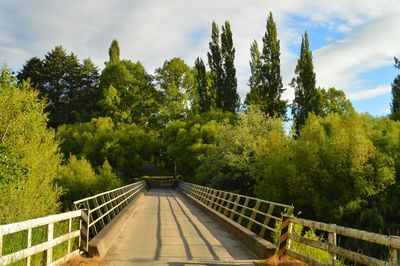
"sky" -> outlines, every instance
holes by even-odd
[[[254,39],[261,43],[265,31],[267,15],[271,10],[277,25],[281,49],[281,69],[285,90],[283,98],[291,101],[294,97],[294,92],[289,84],[294,75],[294,70],[299,53],[302,33],[308,32],[317,80],[317,86],[338,88],[344,90],[358,112],[367,112],[376,116],[382,116],[390,113],[391,83],[400,70],[394,68],[394,56],[400,57],[400,0],[312,0],[282,0],[278,1],[266,0],[204,0],[200,1],[188,0],[101,0],[0,0],[0,63],[6,64],[17,71],[22,67],[26,60],[34,56],[43,58],[45,54],[56,46],[61,45],[69,52],[74,52],[81,59],[90,57],[101,70],[108,59],[108,49],[111,42],[115,37],[119,42],[122,58],[142,62],[149,73],[173,57],[182,57],[191,67],[198,56],[206,62],[211,32],[211,24],[214,19],[220,26],[228,19],[231,24],[236,52],[235,64],[237,71],[239,95],[243,100],[249,89],[247,84],[250,73],[249,61],[250,55],[249,48]]]

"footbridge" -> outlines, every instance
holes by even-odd
[[[0,225],[0,265],[59,265],[80,254],[91,257],[98,256],[108,265],[252,265],[261,263],[265,259],[275,255],[279,257],[285,256],[302,261],[310,265],[335,265],[339,262],[355,262],[367,265],[398,265],[398,251],[400,247],[400,239],[396,236],[387,236],[325,223],[297,218],[293,216],[293,206],[291,206],[184,182],[177,182],[171,177],[155,177],[74,202],[76,211],[69,212],[7,225]],[[383,247],[385,255],[374,257],[357,250],[353,250],[340,246],[339,236],[370,242]],[[300,231],[293,229],[296,225],[314,229],[321,233],[321,239],[311,239]],[[312,257],[311,249],[319,250],[326,255],[324,259]],[[23,245],[11,245],[18,242]]]

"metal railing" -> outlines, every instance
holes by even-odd
[[[88,247],[89,241],[103,229],[106,225],[138,196],[146,186],[146,181],[141,181],[119,188],[82,199],[74,202],[75,209],[87,209],[87,219],[85,228],[86,232],[83,232],[85,236],[82,239],[83,244],[82,245],[85,251],[88,251]]]
[[[26,265],[29,266],[31,265],[32,256],[42,252],[46,252],[46,256],[42,264],[51,265],[57,265],[71,257],[79,254],[79,245],[74,245],[73,240],[79,238],[80,241],[80,227],[72,232],[73,224],[73,219],[80,219],[76,222],[79,226],[79,221],[84,214],[82,210],[78,210],[59,214],[5,225],[0,225],[0,265],[6,265],[21,260],[26,259]],[[20,239],[25,238],[26,248],[16,251],[5,252],[5,242],[7,236],[13,236],[15,239],[9,239],[7,245],[18,245],[20,241],[16,241],[16,238]],[[53,260],[53,251],[55,247],[68,241],[66,254],[57,260]],[[63,230],[57,230],[59,226],[57,226],[65,221],[68,221],[67,227]],[[43,230],[37,229],[35,228],[48,227]],[[61,233],[58,231],[68,231],[65,233]]]
[[[278,256],[287,255],[312,265],[336,265],[337,261],[337,255],[350,261],[360,263],[366,265],[399,265],[400,261],[398,257],[399,256],[400,242],[400,237],[396,236],[390,236],[354,229],[333,224],[329,224],[288,216],[284,216],[281,229],[281,235],[279,239],[279,248],[277,252]],[[337,245],[337,235],[339,235],[388,247],[389,255],[388,261],[386,261],[362,254],[361,251],[357,252],[346,249]],[[299,253],[291,249],[291,241],[294,241],[310,247],[325,251],[329,254],[329,259],[328,263],[322,262],[308,256]],[[295,224],[309,228],[319,230],[321,233],[325,231],[328,235],[328,239],[324,242],[310,239],[304,236],[294,233],[292,229]]]
[[[282,215],[285,214],[292,215],[294,207],[289,205],[282,204],[251,197],[215,189],[181,181],[178,186],[183,192],[193,199],[224,215],[231,220],[245,227],[259,236],[271,242],[274,235],[279,233],[279,228],[275,228],[282,220]],[[277,246],[278,243],[273,243]]]

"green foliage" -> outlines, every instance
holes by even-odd
[[[318,96],[320,102],[318,108],[319,109],[318,114],[322,116],[326,116],[330,113],[336,113],[342,115],[346,115],[350,114],[355,113],[355,111],[350,100],[347,99],[345,94],[342,90],[336,89],[332,87],[327,90],[323,88],[317,88]]]
[[[75,155],[79,158],[84,158],[88,160],[93,167],[98,167],[104,164],[106,159],[121,178],[130,178],[139,176],[141,172],[141,167],[143,159],[150,159],[156,147],[155,140],[156,137],[154,133],[145,131],[135,124],[114,123],[110,117],[94,119],[91,122],[60,126],[58,136],[62,141],[61,150],[67,158],[71,154]]]
[[[74,155],[69,157],[67,164],[62,166],[58,172],[56,183],[65,189],[61,199],[65,210],[72,207],[74,201],[121,186],[122,184],[118,177],[114,174],[110,165],[106,160],[99,170],[99,174],[97,174],[88,161],[85,158],[79,159]]]
[[[192,72],[189,66],[180,58],[174,58],[164,62],[163,66],[155,70],[155,78],[162,94],[162,105],[160,109],[161,114],[166,117],[166,122],[172,120],[184,117],[188,114],[190,103],[194,103],[194,80]]]
[[[265,34],[263,38],[263,46],[261,56],[258,49],[258,45],[255,40],[250,49],[251,55],[251,60],[250,64],[251,70],[251,76],[249,80],[250,90],[245,103],[258,105],[264,113],[272,117],[277,116],[284,118],[286,114],[286,107],[287,101],[281,100],[281,95],[284,91],[282,81],[280,66],[280,43],[277,37],[277,32],[276,25],[273,19],[272,13],[270,12],[268,17]]]
[[[159,126],[158,114],[160,106],[161,96],[156,90],[152,83],[152,77],[148,74],[143,66],[139,61],[135,63],[128,60],[119,60],[119,51],[118,44],[115,39],[110,46],[110,61],[106,63],[106,67],[103,70],[100,77],[100,87],[102,91],[101,97],[96,101],[100,110],[99,116],[110,116],[115,122],[136,123],[145,126]]]
[[[62,46],[57,46],[45,55],[45,59],[42,60],[36,57],[29,59],[17,76],[20,83],[29,79],[39,91],[41,98],[46,98],[47,102],[46,111],[49,112],[49,125],[52,127],[67,123],[72,123],[76,121],[86,121],[93,117],[96,111],[96,103],[99,93],[99,76],[97,67],[88,58],[80,63],[78,57],[72,53],[68,55]]]
[[[222,32],[219,39],[219,33],[218,26],[213,20],[212,27],[211,41],[209,44],[210,51],[208,54],[208,60],[212,76],[213,84],[213,89],[215,92],[215,106],[223,111],[234,112],[239,105],[240,101],[237,91],[237,85],[236,70],[234,66],[235,50],[233,46],[232,33],[230,24],[227,20],[222,27]]]
[[[392,94],[391,111],[391,115],[392,119],[396,120],[400,120],[400,74],[398,74],[395,78],[392,84]],[[395,68],[400,69],[400,61],[398,58],[394,57],[395,64]]]
[[[232,123],[235,118],[235,115],[231,113],[224,113],[216,111],[212,111],[208,113],[193,115],[189,117],[185,121],[179,120],[169,123],[165,129],[161,133],[161,139],[163,154],[163,158],[167,168],[169,168],[172,173],[176,163],[178,173],[183,175],[188,180],[193,180],[197,168],[201,162],[200,156],[208,154],[209,150],[213,148],[215,139],[215,135],[222,123]]]
[[[210,87],[210,80],[206,70],[205,64],[201,58],[197,58],[195,62],[194,73],[195,87],[197,91],[197,100],[192,107],[192,109],[196,108],[198,104],[198,106],[200,113],[205,113],[210,111],[212,106],[213,100],[213,94]]]
[[[61,190],[52,184],[60,161],[57,143],[54,139],[54,132],[46,127],[47,117],[44,112],[45,102],[37,99],[38,93],[30,88],[30,84],[25,82],[16,86],[16,80],[11,74],[10,70],[6,67],[1,70],[0,83],[0,109],[2,113],[0,119],[0,224],[9,223],[47,215],[56,212],[58,208],[58,200]]]
[[[315,85],[316,81],[316,77],[313,66],[312,58],[312,52],[310,51],[308,37],[307,33],[306,31],[302,39],[300,54],[295,71],[295,76],[292,80],[290,85],[294,88],[295,92],[295,97],[292,104],[292,112],[294,123],[295,131],[297,136],[299,136],[301,128],[305,123],[309,114],[312,113],[319,114],[319,96],[316,89]]]
[[[284,134],[283,124],[281,120],[266,117],[256,108],[252,107],[248,113],[240,114],[239,118],[235,124],[222,124],[216,132],[215,140],[215,144],[211,150],[205,155],[200,158],[202,162],[198,169],[196,177],[199,182],[216,187],[238,191],[251,195],[258,175],[255,166],[256,154],[258,147],[263,139],[274,133],[279,134]]]

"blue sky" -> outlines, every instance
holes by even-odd
[[[281,56],[283,83],[287,89],[283,97],[291,101],[294,96],[293,89],[287,85],[292,78],[299,51],[302,33],[307,29],[314,58],[314,64],[317,77],[317,86],[342,88],[359,112],[368,112],[374,115],[386,115],[390,110],[390,84],[399,71],[393,67],[393,56],[400,56],[400,2],[396,0],[340,0],[332,1],[298,0],[267,1],[263,0],[224,0],[218,1],[170,0],[166,1],[154,0],[141,1],[131,0],[98,1],[92,0],[34,0],[1,0],[0,5],[0,61],[7,64],[14,69],[19,69],[28,58],[35,56],[44,57],[45,53],[57,45],[63,45],[67,51],[76,53],[81,59],[89,57],[102,69],[107,58],[107,51],[112,39],[117,38],[120,44],[122,57],[133,60],[141,60],[150,74],[166,60],[179,55],[191,66],[196,57],[202,57],[205,62],[210,39],[211,23],[214,19],[220,26],[226,20],[230,20],[232,26],[236,57],[235,61],[240,95],[243,100],[249,88],[247,84],[249,73],[249,46],[255,38],[260,44],[264,33],[267,13],[272,11],[278,27],[278,34],[281,44]]]

